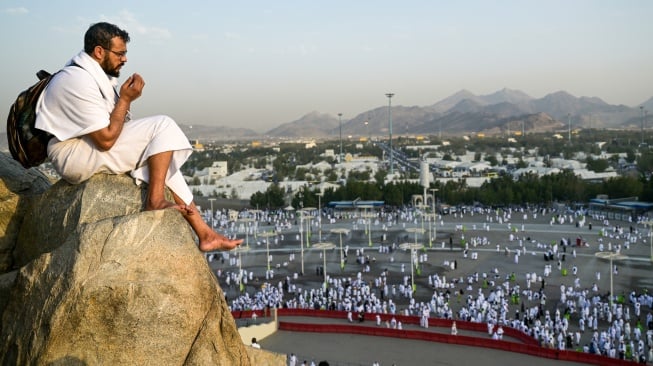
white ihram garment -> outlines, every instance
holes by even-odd
[[[55,168],[66,181],[75,184],[83,182],[97,173],[121,174],[129,172],[138,184],[142,181],[149,182],[149,172],[147,160],[150,156],[167,151],[174,151],[166,179],[166,185],[187,204],[193,201],[193,196],[182,175],[180,168],[190,155],[192,151],[189,141],[173,119],[162,115],[127,121],[114,146],[108,151],[99,151],[87,134],[108,126],[110,115],[118,98],[114,85],[118,80],[107,76],[97,62],[83,51],[72,59],[64,69],[51,81],[38,102],[36,127],[54,135],[48,145],[48,154]]]

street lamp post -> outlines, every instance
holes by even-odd
[[[568,140],[570,144],[571,142],[571,121],[570,114],[569,112],[567,116],[568,118]]]
[[[389,149],[390,157],[389,155],[390,163],[390,174],[393,174],[394,170],[393,169],[393,158],[392,137],[392,124],[391,103],[391,99],[394,95],[394,93],[386,93],[385,96],[388,97],[388,106],[389,128]]]
[[[300,235],[300,248],[301,268],[301,273],[303,276],[304,272],[304,252],[303,231],[303,225],[304,211],[299,211],[300,219],[299,231]]]
[[[238,274],[239,284],[239,292],[243,292],[244,288],[243,284],[242,261],[242,256],[241,254],[250,250],[250,248],[248,247],[239,246],[239,247],[233,250],[233,252],[237,252],[238,254],[239,276]]]
[[[310,244],[310,238],[312,235],[311,224],[310,220],[314,219],[313,218],[311,213],[317,209],[314,207],[306,207],[302,210],[307,214],[306,219],[307,217],[306,234],[306,246],[308,249],[311,245]]]
[[[435,193],[439,191],[439,189],[435,188],[430,188],[429,190],[431,191],[432,197],[432,213],[436,214],[435,213],[435,205],[436,207],[435,203],[436,197]]]
[[[214,219],[213,202],[217,199],[213,198],[209,198],[211,209],[211,227],[214,228]]]
[[[342,113],[338,113],[339,121],[339,134],[340,146],[339,163],[342,163],[343,156],[343,152],[342,133],[342,123],[341,116],[342,118]]]
[[[335,228],[330,231],[333,233],[335,233],[339,234],[340,240],[340,263],[341,269],[344,269],[344,254],[342,246],[343,245],[342,236],[343,234],[348,235],[349,231],[349,229],[343,228]]]
[[[437,239],[437,225],[436,220],[437,216],[436,211],[436,193],[439,189],[435,188],[431,188],[430,190],[432,195],[432,210],[433,228],[434,234],[433,232],[433,237]]]
[[[429,207],[428,205],[424,204],[420,204],[416,206],[416,208],[421,211],[417,211],[415,212],[419,212],[421,221],[421,229],[423,233],[425,231],[424,226],[424,218]]]
[[[250,248],[249,247],[249,239],[248,241],[249,235],[249,223],[250,223],[254,221],[254,219],[250,218],[243,218],[239,220],[243,222],[244,222],[245,227],[246,239],[246,247]]]
[[[269,243],[270,237],[276,236],[275,232],[268,231],[260,234],[261,237],[265,238],[266,244],[266,253],[267,271],[269,272],[271,268],[270,265]],[[267,279],[267,274],[266,277]]]
[[[432,226],[432,220],[435,221],[435,214],[433,213],[429,213],[431,214],[427,214],[428,221],[429,239],[429,247],[431,248],[433,244],[433,238],[434,238]]]
[[[416,289],[414,281],[414,267],[415,263],[414,254],[415,251],[423,248],[423,245],[415,242],[416,243],[403,243],[399,245],[400,248],[404,250],[410,250],[411,280],[411,289],[413,293],[417,290]]]
[[[641,118],[641,143],[643,146],[644,140],[644,111],[643,106],[640,106]]]
[[[369,132],[369,123],[367,120],[364,122],[366,129],[368,143],[370,143],[371,139]]]
[[[614,296],[613,279],[614,270],[613,263],[614,260],[621,260],[627,258],[625,255],[615,252],[610,251],[606,252],[598,252],[594,255],[600,258],[605,258],[609,259],[610,269],[610,300],[609,298],[610,307],[612,308]]]
[[[321,216],[321,198],[323,195],[323,191],[322,193],[321,191],[316,194],[318,197],[318,212],[317,216],[318,224],[318,228],[319,236],[318,234],[319,242],[323,241],[322,240],[322,236],[321,235],[322,231],[322,227],[321,222],[322,221]]]
[[[317,249],[321,249],[323,251],[322,255],[323,259],[323,266],[324,284],[324,288],[326,291],[327,287],[327,276],[326,255],[326,250],[334,248],[335,246],[333,243],[329,242],[322,242],[318,243],[315,243],[313,247]]]
[[[364,219],[364,223],[365,233],[368,237],[368,246],[372,247],[372,238],[371,240],[372,235],[371,233],[372,225],[371,220],[375,217],[374,213],[370,211],[368,214],[367,209],[373,210],[373,206],[371,205],[360,205],[357,207],[365,209],[364,210],[364,212],[361,217]]]

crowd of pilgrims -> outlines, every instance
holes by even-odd
[[[252,294],[244,292],[230,301],[231,310],[262,310],[272,308],[290,308],[336,310],[347,312],[349,321],[354,321],[354,314],[359,319],[376,319],[377,325],[401,329],[403,325],[392,316],[391,321],[381,322],[379,314],[396,314],[420,317],[421,327],[428,327],[428,317],[435,317],[488,324],[488,338],[502,339],[504,327],[512,327],[532,336],[543,347],[565,350],[572,349],[614,358],[634,360],[641,362],[653,361],[653,298],[646,289],[610,299],[605,292],[601,293],[596,283],[582,287],[577,276],[578,269],[574,264],[572,276],[562,278],[569,282],[560,285],[555,301],[548,301],[546,282],[552,271],[551,260],[560,269],[565,255],[576,257],[575,245],[587,245],[579,240],[575,243],[565,237],[558,243],[543,243],[532,240],[532,249],[544,252],[545,263],[540,273],[501,273],[498,267],[486,272],[451,276],[426,274],[432,293],[430,299],[418,300],[413,297],[411,275],[403,267],[396,283],[391,283],[387,268],[376,274],[370,273],[369,256],[364,248],[356,249],[356,261],[361,270],[353,277],[328,276],[328,287],[303,288],[295,283],[297,274],[274,279],[274,270],[265,273],[266,280],[258,291]],[[546,208],[533,211],[507,209],[501,212],[487,209],[477,209],[471,212],[454,214],[485,215],[484,230],[492,223],[507,224],[510,242],[519,242],[519,247],[511,249],[505,246],[505,254],[517,262],[519,256],[526,254],[530,238],[518,237],[519,228],[510,226],[511,216],[517,214],[525,222],[529,216],[546,215]],[[254,234],[258,223],[272,225],[279,235],[273,239],[276,244],[298,219],[293,213],[261,211],[252,224],[229,221],[219,210],[216,218],[224,230],[234,235],[250,230],[249,234]],[[610,226],[608,221],[600,217],[592,217],[603,224],[597,244],[599,251],[608,250],[619,253],[642,239],[643,234],[632,227],[628,231],[620,226]],[[218,279],[229,287],[254,280],[254,273],[238,267],[238,256],[226,254],[229,266],[217,270]],[[417,224],[419,216],[410,209],[377,213],[374,224],[384,230],[394,225]],[[361,230],[366,221],[354,213],[339,214],[325,211],[323,219],[330,223],[344,220],[352,223],[352,230]],[[585,226],[585,217],[579,212],[551,215],[550,225],[574,223]],[[493,245],[486,236],[473,236],[468,238],[461,255],[475,259],[474,247]],[[390,254],[398,248],[395,244],[366,249]],[[415,256],[415,265],[428,260],[428,255]],[[455,271],[457,261],[444,263]],[[464,227],[457,225],[460,235],[464,238]],[[293,252],[283,266],[295,260]],[[610,269],[618,275],[617,265]],[[600,281],[600,272],[595,272],[596,279]]]

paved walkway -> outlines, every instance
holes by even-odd
[[[296,353],[300,362],[306,360],[310,363],[311,359],[317,363],[322,360],[327,360],[330,366],[349,366],[370,365],[377,360],[381,366],[395,365],[399,366],[448,365],[472,365],[495,366],[517,365],[540,366],[561,366],[584,365],[576,363],[545,359],[516,353],[506,352],[491,349],[405,339],[345,334],[332,334],[279,331],[259,342],[263,349],[285,354]]]

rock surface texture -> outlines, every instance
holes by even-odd
[[[126,176],[97,175],[83,184],[73,186],[60,181],[35,199],[23,215],[13,251],[14,265],[19,264],[19,270],[13,275],[6,270],[2,282],[11,284],[8,298],[5,303],[0,302],[0,365],[250,365],[247,347],[243,344],[222,292],[202,253],[198,250],[191,230],[178,212],[173,209],[141,212],[143,189]]]

